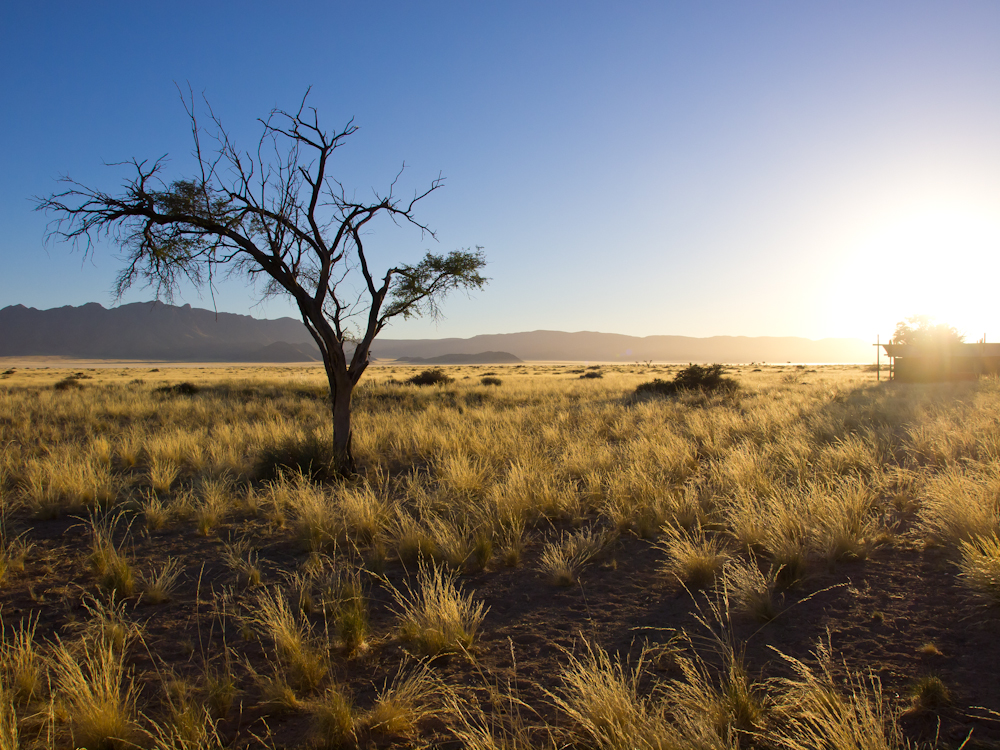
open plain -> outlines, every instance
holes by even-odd
[[[527,748],[868,748],[988,746],[1000,742],[1000,514],[1000,384],[996,380],[928,385],[877,382],[872,368],[847,366],[733,366],[727,371],[738,387],[665,396],[636,393],[637,385],[676,375],[681,366],[565,365],[443,367],[452,382],[420,387],[406,382],[419,368],[372,366],[355,393],[353,438],[360,474],[345,481],[327,471],[332,424],[321,367],[129,367],[98,368],[9,368],[0,379],[0,748],[410,747]]]

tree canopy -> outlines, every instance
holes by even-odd
[[[927,346],[940,346],[963,342],[965,338],[955,327],[944,323],[934,323],[933,318],[927,315],[913,315],[897,323],[893,338],[893,343]]]

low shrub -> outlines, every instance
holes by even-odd
[[[264,448],[256,457],[254,475],[258,480],[271,481],[278,479],[282,474],[299,474],[309,477],[315,481],[322,481],[333,476],[332,465],[333,454],[332,446],[315,434],[291,437],[277,444]]]
[[[589,371],[579,376],[582,379],[587,379],[602,378],[603,374],[597,371]]]
[[[60,391],[68,390],[72,388],[81,388],[83,387],[76,375],[70,375],[57,382],[53,386],[54,389]]]
[[[154,389],[154,392],[158,393],[184,395],[193,395],[198,393],[200,389],[197,386],[190,382],[183,382],[172,386],[170,385],[165,385]]]
[[[447,375],[440,369],[428,369],[404,381],[409,384],[421,386],[426,385],[432,385],[447,384],[453,382],[453,379]]]
[[[488,376],[481,378],[481,384],[488,386],[500,386],[502,383],[502,379],[495,377]]]
[[[705,392],[728,391],[735,390],[739,384],[731,378],[723,377],[724,369],[722,364],[714,364],[706,366],[692,364],[677,373],[672,381],[666,381],[658,379],[636,386],[636,395],[646,394],[665,395],[672,395],[681,391],[692,390],[701,390]]]
[[[909,690],[912,701],[913,709],[917,711],[933,712],[949,706],[952,702],[951,692],[940,678],[929,674],[917,680]]]

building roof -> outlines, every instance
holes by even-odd
[[[955,357],[966,358],[989,357],[1000,357],[1000,343],[953,343],[944,345],[902,344],[887,343],[880,345],[890,357]]]

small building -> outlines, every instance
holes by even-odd
[[[974,380],[983,375],[1000,375],[1000,343],[989,343],[899,344],[891,343],[881,345],[890,358],[890,370],[893,379],[902,382],[934,382],[958,380]]]

